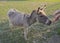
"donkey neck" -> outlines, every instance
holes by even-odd
[[[30,15],[27,20],[27,22],[29,26],[35,23],[36,21],[36,17],[35,17],[32,15]]]
[[[27,20],[27,22],[29,26],[35,23],[36,22],[36,18],[30,18],[30,16]]]

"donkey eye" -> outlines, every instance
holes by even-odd
[[[44,16],[39,16],[42,17]]]

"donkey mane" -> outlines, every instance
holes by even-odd
[[[36,18],[33,18],[33,13],[37,11],[35,10],[34,9],[28,18],[27,17],[27,22],[29,25],[30,27],[30,25],[35,23],[36,22]]]
[[[33,10],[30,16],[30,19],[35,11],[36,13],[36,10]]]

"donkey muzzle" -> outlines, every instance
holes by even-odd
[[[49,25],[53,22],[50,20],[46,20],[45,24],[48,25]]]

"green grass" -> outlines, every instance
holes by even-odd
[[[39,2],[37,1],[44,2],[60,2],[60,0],[28,0],[31,1],[36,1]]]
[[[0,43],[25,43],[26,42],[23,37],[23,34],[22,29],[18,28],[13,28],[11,31],[11,27],[10,29],[9,24],[7,14],[8,10],[12,8],[18,9],[19,11],[27,13],[31,13],[32,11],[32,10],[36,9],[40,6],[41,8],[41,4],[47,4],[46,9],[45,11],[49,18],[52,19],[54,17],[50,18],[50,14],[52,16],[55,10],[56,10],[60,9],[60,3],[56,1],[54,2],[49,2],[45,0],[44,1],[43,3],[43,0],[40,2],[38,2],[34,1],[36,2],[28,1],[12,1],[14,2],[10,1],[9,2],[5,1],[3,2],[2,0],[0,3]],[[55,28],[58,29],[57,31],[60,36],[60,26],[59,28],[60,23],[59,25],[60,22],[56,23],[59,24],[54,27],[53,28],[57,27]],[[45,28],[49,27],[47,26],[45,27],[43,28]],[[38,29],[41,27],[39,26],[40,27],[36,29]],[[35,30],[34,32],[36,32]],[[53,1],[54,1],[55,0],[53,0]],[[51,24],[51,26],[52,26],[52,25]],[[32,43],[32,42],[31,41],[31,43]]]
[[[60,0],[6,0],[9,1],[35,1],[46,2],[60,2]],[[0,0],[1,1],[7,1],[5,0]]]

